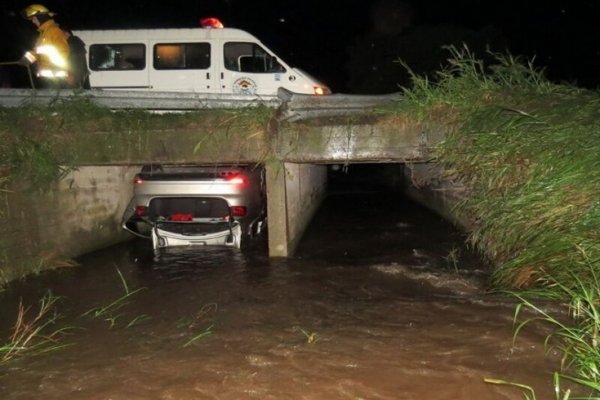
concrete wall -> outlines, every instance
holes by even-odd
[[[405,189],[405,194],[417,202],[433,211],[447,220],[451,222],[462,230],[466,231],[473,227],[473,222],[468,215],[460,214],[456,209],[456,205],[464,199],[467,193],[465,188],[462,184],[445,179],[442,167],[436,163],[416,163],[406,165],[404,169]]]
[[[323,118],[291,122],[285,121],[279,124],[277,134],[273,139],[271,146],[278,158],[288,162],[309,163],[313,162],[324,163],[387,162],[424,161],[432,158],[431,149],[444,138],[445,128],[434,124],[426,124],[403,118],[391,116],[371,116],[358,118],[349,117]]]
[[[285,257],[293,255],[304,231],[316,212],[326,194],[327,186],[327,168],[323,165],[286,163],[273,163],[267,166],[268,227],[269,231],[269,254],[273,257]]]
[[[131,197],[133,177],[140,167],[105,166],[82,167],[71,173],[47,191],[41,192],[14,186],[2,194],[3,205],[0,217],[0,284],[30,273],[64,264],[65,259],[79,256],[92,251],[115,244],[129,238],[120,227],[121,216]]]

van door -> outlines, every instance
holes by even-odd
[[[276,58],[257,43],[251,42],[225,42],[223,45],[223,63],[220,75],[221,92],[225,93],[241,95],[276,96],[277,90],[282,84],[288,73],[286,69]]]
[[[151,88],[155,90],[172,91],[191,91],[203,93],[218,93],[220,89],[216,75],[216,70],[211,55],[211,44],[207,42],[165,42],[154,42],[152,50],[152,65],[150,69],[150,80]]]

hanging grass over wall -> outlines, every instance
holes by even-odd
[[[438,160],[445,166],[449,179],[460,180],[467,185],[471,195],[457,208],[476,222],[469,236],[469,242],[498,267],[494,276],[496,284],[507,287],[543,286],[556,281],[571,287],[573,275],[584,279],[590,273],[589,264],[600,269],[600,94],[575,88],[569,85],[556,85],[545,80],[541,72],[511,56],[496,56],[497,65],[486,67],[465,49],[449,48],[452,57],[448,68],[440,72],[435,82],[415,76],[413,88],[405,90],[405,98],[397,106],[398,111],[414,113],[423,119],[432,118],[441,119],[454,128],[437,150]]]
[[[165,132],[198,132],[202,134],[195,145],[194,154],[202,146],[217,146],[224,143],[229,145],[233,134],[241,132],[248,137],[266,134],[267,125],[274,111],[264,106],[235,109],[211,109],[180,113],[154,113],[137,110],[114,111],[94,104],[91,99],[80,95],[67,99],[59,99],[47,105],[26,104],[15,108],[0,108],[0,188],[17,178],[35,188],[46,188],[83,161],[89,163],[91,153],[99,152],[98,145],[107,146],[106,152],[124,157],[131,153],[133,158],[143,152],[150,138]],[[97,135],[105,138],[105,142],[92,140]],[[120,161],[136,163],[134,159]]]

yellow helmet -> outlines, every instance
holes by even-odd
[[[56,14],[52,12],[50,12],[48,8],[40,4],[33,4],[26,7],[23,11],[23,16],[28,19],[30,19],[40,14],[46,14],[51,17],[52,17]]]

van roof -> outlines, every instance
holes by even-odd
[[[170,28],[168,29],[127,29],[105,30],[75,30],[74,34],[78,36],[83,40],[87,42],[108,41],[115,43],[127,43],[136,40],[176,40],[180,41],[203,40],[217,39],[232,40],[247,40],[258,41],[258,39],[248,32],[239,29],[229,28],[216,29],[198,28]]]

